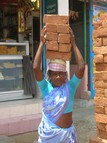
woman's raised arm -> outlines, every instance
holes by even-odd
[[[73,38],[73,43],[72,47],[73,45],[73,50],[76,61],[77,67],[77,69],[75,73],[78,78],[82,78],[84,73],[85,67],[84,59],[83,59],[82,55],[79,50],[76,44],[74,35],[72,30],[70,28],[71,32],[71,38]]]
[[[35,56],[33,64],[33,68],[35,73],[36,80],[39,81],[43,80],[44,76],[42,71],[41,68],[42,54],[45,42],[45,31],[46,31],[45,27],[41,30],[41,34],[39,46]]]

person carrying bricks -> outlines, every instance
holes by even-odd
[[[38,128],[38,135],[39,133],[38,143],[77,143],[77,139],[76,130],[73,124],[72,116],[74,99],[75,94],[76,90],[79,85],[84,73],[85,66],[83,58],[75,42],[75,38],[73,34],[73,32],[70,28],[70,35],[72,39],[73,43],[72,46],[72,50],[74,53],[77,65],[77,67],[76,71],[69,81],[67,77],[66,65],[66,61],[65,61],[61,59],[50,59],[50,60],[47,66],[47,73],[45,77],[42,71],[41,66],[42,54],[45,42],[45,37],[46,27],[44,27],[41,31],[40,43],[36,54],[34,60],[33,67],[35,74],[36,80],[42,94],[43,103],[42,104],[42,117],[41,122]]]

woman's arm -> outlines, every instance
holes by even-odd
[[[42,54],[45,41],[44,36],[45,31],[46,31],[44,27],[41,31],[40,43],[37,51],[34,59],[33,67],[35,74],[36,80],[39,81],[43,80],[44,76],[42,70],[41,71],[41,66]]]
[[[82,78],[84,73],[85,67],[84,59],[83,58],[75,42],[75,38],[71,29],[71,37],[73,40],[73,50],[76,61],[77,65],[77,69],[75,73],[75,74],[78,78]]]

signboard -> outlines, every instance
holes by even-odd
[[[107,13],[107,7],[105,5],[105,7],[101,5],[93,5],[93,22],[99,21],[100,19],[100,14]]]
[[[58,14],[58,0],[45,0],[45,14]]]

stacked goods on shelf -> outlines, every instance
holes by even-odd
[[[17,53],[17,47],[9,47],[9,48],[6,46],[4,46],[0,45],[0,55],[8,55],[6,54],[11,55],[16,55]]]
[[[4,46],[0,45],[0,55],[6,55],[7,53],[7,46]]]
[[[10,48],[7,49],[9,55],[17,55],[17,47],[12,47]]]
[[[51,15],[45,14],[44,17],[44,23],[46,27],[46,55],[47,59],[55,59],[57,58],[62,59],[66,61],[72,60],[71,59],[71,49],[72,45],[70,32],[69,27],[69,17],[67,16]]]
[[[94,75],[94,81],[95,95],[94,99],[95,105],[95,117],[96,121],[97,133],[98,138],[105,139],[106,139],[107,142],[107,14],[101,14],[100,17],[100,21],[96,22],[93,23],[94,28],[93,35],[93,47],[94,57],[93,61],[95,66]]]

